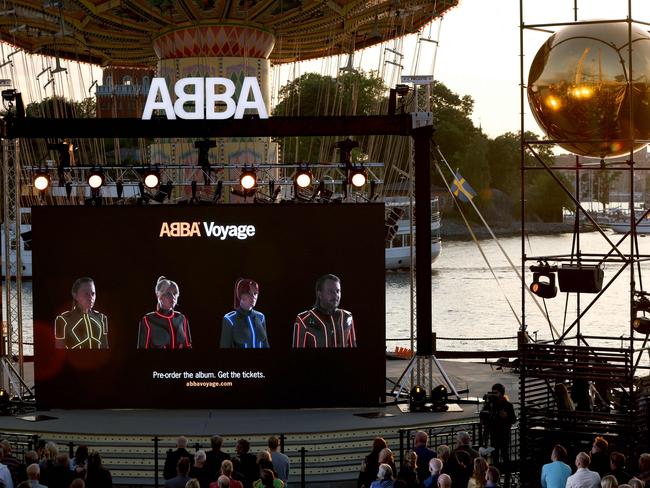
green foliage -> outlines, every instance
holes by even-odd
[[[335,78],[314,73],[307,73],[289,83],[281,88],[279,94],[280,101],[274,109],[274,116],[316,116],[339,115],[369,115],[375,112],[387,89],[375,72],[366,73],[362,72],[357,73],[349,72]],[[333,155],[335,139],[320,137],[301,137],[299,138],[284,138],[280,140],[285,162],[301,162],[322,159],[329,160]]]
[[[94,118],[96,115],[96,102],[95,98],[86,98],[81,101],[72,101],[62,97],[56,96],[47,98],[39,102],[33,102],[28,104],[25,110],[28,117],[47,118]]]

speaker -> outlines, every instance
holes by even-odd
[[[563,264],[558,270],[558,278],[560,290],[562,292],[597,293],[602,289],[602,285],[604,274],[603,270],[597,265],[573,265]]]

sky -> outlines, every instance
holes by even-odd
[[[520,129],[519,0],[459,0],[459,5],[446,14],[440,23],[436,22],[425,30],[424,36],[440,40],[437,51],[434,43],[421,42],[417,68],[413,54],[419,51],[415,36],[388,42],[379,47],[364,50],[356,53],[353,59],[354,66],[361,69],[381,71],[390,86],[399,83],[398,69],[386,61],[399,60],[404,67],[402,74],[432,74],[459,95],[470,95],[475,101],[473,120],[491,138],[509,131],[516,131]],[[574,14],[574,0],[524,0],[524,23],[571,22]],[[274,70],[272,83],[276,88],[307,71],[334,74],[349,61],[346,55],[302,63],[284,65]],[[577,0],[579,20],[624,18],[627,14],[627,0]],[[58,78],[59,90],[67,84],[77,97],[87,91],[71,86],[80,78],[87,88],[93,79],[101,81],[100,68],[89,69],[87,64],[69,69],[69,79]],[[525,30],[524,41],[525,79],[532,59],[549,34]],[[33,80],[23,88],[23,98],[40,99],[51,94],[52,87],[42,88],[45,77],[37,81]],[[646,0],[632,0],[632,19],[650,22],[650,2]],[[9,73],[9,67],[0,69],[0,78],[19,79],[20,67],[18,61]],[[31,56],[31,73],[38,73],[41,67],[53,62]],[[526,118],[526,129],[542,134],[529,113]],[[3,44],[0,48],[0,56],[3,61],[13,48]],[[405,54],[403,58],[398,58],[388,50]]]

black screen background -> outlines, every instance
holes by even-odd
[[[288,205],[260,205],[105,207],[35,207],[32,212],[33,232],[33,283],[36,391],[38,408],[261,408],[375,405],[383,399],[385,388],[384,206],[379,204]],[[341,277],[342,297],[340,307],[351,311],[355,320],[357,349],[290,349],[294,317],[314,304],[314,280],[328,272]],[[110,350],[72,350],[54,349],[53,318],[72,307],[70,291],[73,281],[82,276],[93,277],[98,295],[94,309],[108,316]],[[191,350],[136,350],[138,323],[143,315],[156,309],[155,284],[161,274],[178,283],[181,293],[176,309],[188,317],[193,345]],[[238,277],[254,278],[261,286],[256,309],[266,314],[270,350],[218,349],[222,316],[233,308],[234,283]],[[159,238],[162,221],[213,221],[220,225],[255,225],[256,235],[245,240],[198,237]],[[152,372],[262,371],[265,379],[234,379],[232,387],[186,387],[186,379],[153,380]]]

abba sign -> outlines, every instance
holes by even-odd
[[[246,109],[256,110],[260,118],[265,119],[269,117],[258,82],[257,77],[245,77],[243,82],[237,103],[233,98],[235,94],[235,84],[229,78],[215,77],[204,78],[194,77],[179,79],[175,84],[174,91],[177,98],[173,104],[164,78],[153,78],[142,116],[142,120],[150,120],[155,109],[164,110],[167,119],[215,119],[242,118]],[[216,103],[225,104],[225,111],[215,111]],[[183,106],[187,103],[193,104],[193,110],[188,110]],[[186,88],[190,86],[194,88],[193,93],[187,93]],[[223,93],[217,93],[218,85],[224,88]]]

